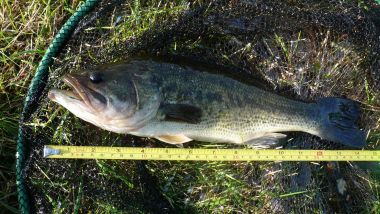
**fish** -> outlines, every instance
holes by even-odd
[[[214,143],[223,143],[244,144],[259,148],[271,148],[287,137],[286,132],[305,132],[323,139],[352,147],[363,147],[366,143],[366,132],[358,127],[357,121],[360,116],[360,107],[358,103],[352,100],[338,97],[326,97],[313,102],[304,102],[287,98],[242,82],[228,76],[205,70],[170,62],[165,62],[149,59],[132,59],[127,62],[109,65],[103,65],[80,72],[71,73],[64,76],[63,80],[70,88],[69,90],[51,89],[48,93],[49,99],[61,105],[76,116],[94,125],[106,130],[117,133],[153,138],[167,143],[179,145],[193,140]]]

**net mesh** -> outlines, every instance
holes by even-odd
[[[158,57],[167,61],[206,64],[216,67],[223,67],[226,75],[294,99],[308,101],[327,96],[343,96],[362,102],[364,110],[361,125],[370,131],[369,149],[378,145],[379,95],[374,92],[380,90],[380,61],[379,52],[380,24],[379,7],[373,2],[296,0],[282,1],[189,1],[180,0],[167,3],[158,0],[142,1],[104,1],[100,2],[95,10],[82,19],[69,40],[54,60],[44,90],[33,97],[40,100],[36,111],[25,121],[22,134],[30,148],[22,175],[26,181],[32,209],[39,213],[64,212],[86,212],[91,211],[107,213],[124,212],[133,213],[180,212],[221,212],[300,213],[321,211],[326,212],[368,212],[379,199],[370,176],[367,172],[350,163],[275,163],[271,162],[254,163],[186,162],[76,160],[52,160],[42,158],[42,148],[44,144],[120,146],[169,147],[171,146],[152,139],[109,133],[82,121],[47,99],[47,91],[52,87],[65,88],[60,78],[64,74],[106,63],[120,61],[133,57]],[[292,132],[283,148],[316,149],[338,149],[343,147],[306,134]],[[215,145],[192,141],[184,147],[199,147],[236,148],[236,145]]]

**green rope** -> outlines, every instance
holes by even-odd
[[[25,182],[22,175],[28,149],[29,145],[25,141],[25,137],[23,134],[26,128],[23,124],[28,120],[30,116],[35,110],[38,103],[39,96],[34,96],[42,91],[45,85],[45,79],[47,79],[49,66],[53,63],[53,57],[57,56],[67,40],[71,37],[73,31],[83,17],[89,13],[97,4],[101,0],[86,0],[78,9],[67,21],[60,30],[48,48],[42,59],[30,84],[24,104],[23,112],[22,112],[18,134],[16,160],[16,180],[20,213],[29,213],[30,209],[29,200]]]

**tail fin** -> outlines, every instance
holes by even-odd
[[[328,98],[323,98],[317,102],[319,108],[322,121],[320,132],[320,137],[328,140],[341,143],[348,146],[355,147],[362,147],[366,145],[366,132],[361,130],[356,126],[356,122],[359,117],[360,113],[359,104],[351,100],[339,98],[330,97]]]

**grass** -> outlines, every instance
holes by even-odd
[[[299,33],[294,35],[287,39],[277,35],[272,38],[267,38],[264,42],[270,53],[270,57],[262,62],[261,68],[267,72],[267,79],[275,85],[278,89],[291,87],[293,92],[302,99],[306,97],[315,99],[326,96],[334,96],[343,94],[350,98],[359,102],[363,105],[363,118],[361,124],[370,130],[368,140],[367,138],[368,149],[379,149],[380,143],[380,121],[379,96],[374,87],[370,86],[366,77],[363,78],[363,57],[350,47],[347,41],[334,38],[330,31],[322,33],[325,37],[321,39],[321,43],[314,47],[318,47],[315,51],[305,52],[309,48],[306,46],[315,42],[306,36]],[[359,178],[360,182],[368,183],[367,188],[372,190],[375,196],[380,197],[379,193],[380,183],[380,163],[361,163],[357,165],[366,170],[371,174],[373,179],[363,178]],[[369,204],[368,212],[379,212],[378,201],[374,201]],[[281,197],[307,193],[307,191],[301,191],[282,194]],[[354,180],[359,179],[351,177]]]
[[[163,162],[149,161],[146,165],[146,170],[156,178],[160,192],[173,207],[185,210],[194,210],[205,213],[234,212],[246,213],[251,212],[261,213],[276,209],[281,210],[286,204],[299,203],[292,206],[302,209],[314,203],[306,201],[316,197],[318,191],[326,187],[326,181],[310,180],[308,188],[296,182],[300,173],[300,169],[304,169],[315,178],[323,177],[326,173],[324,166],[315,164],[259,163],[181,162]],[[0,189],[0,213],[18,213],[14,168],[15,144],[19,115],[26,90],[38,63],[53,36],[69,15],[73,13],[79,2],[62,0],[57,1],[39,0],[23,3],[6,0],[0,0],[0,67],[4,68],[0,75],[0,101],[0,127],[0,186],[5,188]],[[371,123],[366,125],[372,129],[369,139],[372,148],[378,147],[380,143],[379,111],[375,90],[370,86],[368,81],[352,70],[360,70],[360,56],[350,49],[344,41],[334,43],[335,39],[329,32],[323,32],[325,36],[315,52],[307,56],[307,36],[300,33],[291,36],[278,34],[269,36],[260,42],[268,49],[268,58],[258,65],[265,71],[276,71],[277,79],[267,79],[279,88],[293,87],[297,98],[314,98],[338,94],[345,94],[356,100],[363,102],[366,109],[366,118],[371,118]],[[145,190],[139,180],[141,175],[137,174],[138,163],[115,161],[101,161],[87,162],[77,161],[42,163],[33,164],[35,170],[31,183],[40,190],[54,213],[85,212],[88,204],[97,204],[91,207],[95,213],[123,213],[114,203],[119,205],[126,202],[107,200],[127,191],[138,193]],[[62,64],[77,61],[76,65],[83,63],[86,58],[99,63],[107,59],[96,58],[98,49],[105,48],[111,44],[120,44],[131,37],[140,36],[164,15],[174,16],[187,8],[186,0],[162,5],[162,1],[152,1],[147,5],[141,5],[141,1],[135,0],[125,6],[125,10],[131,11],[131,15],[126,17],[113,16],[109,25],[85,29],[90,32],[99,32],[110,33],[112,39],[103,42],[98,46],[91,47],[77,55],[66,55]],[[45,102],[35,118],[27,125],[50,136],[51,140],[60,144],[84,142],[99,143],[103,145],[125,145],[126,140],[122,137],[98,130],[74,117],[67,111],[62,108],[56,108],[55,104]],[[249,58],[257,41],[250,41],[231,55],[220,53],[223,60],[229,61],[236,57]],[[184,49],[195,50],[202,47],[202,37],[194,41],[174,41],[170,51],[175,54]],[[378,181],[355,177],[353,180],[368,186],[379,197],[380,186]],[[60,70],[53,72],[54,77],[49,84],[61,86],[58,79]],[[369,212],[378,212],[380,208],[379,202],[368,205]],[[160,146],[164,145],[149,139],[144,139],[144,143]],[[86,195],[87,188],[93,188],[96,195]],[[345,82],[345,85],[336,85],[337,80]],[[352,74],[352,76],[341,75],[342,72]],[[320,209],[316,207],[311,209],[317,213]],[[107,185],[111,185],[112,190],[105,189]],[[230,41],[229,35],[222,40]],[[311,72],[311,79],[306,72]],[[134,140],[128,137],[128,142]],[[142,212],[136,207],[136,212]],[[206,147],[210,145],[199,144]],[[282,204],[279,200],[287,202]],[[358,3],[363,6],[362,1]]]
[[[24,98],[28,85],[45,50],[55,34],[63,23],[76,7],[80,1],[68,1],[64,0],[56,1],[45,0],[25,1],[20,1],[0,0],[0,67],[2,68],[0,74],[0,175],[0,213],[18,213],[18,208],[15,181],[15,157],[16,139],[19,117],[22,107]]]

